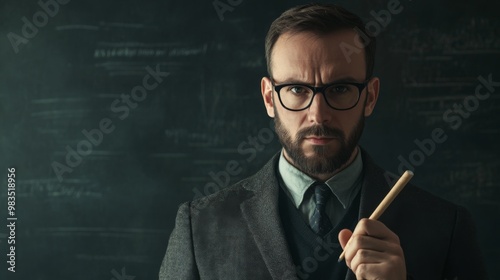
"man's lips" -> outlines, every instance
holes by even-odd
[[[307,141],[313,144],[319,145],[323,145],[328,143],[336,139],[335,137],[321,136],[308,136],[304,138]]]

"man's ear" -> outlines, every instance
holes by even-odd
[[[267,113],[269,117],[274,118],[275,114],[274,112],[273,99],[273,93],[274,91],[271,80],[267,77],[263,77],[261,81],[261,91],[265,107],[266,107]]]
[[[371,115],[375,107],[376,103],[378,99],[380,86],[380,81],[378,77],[373,77],[369,82],[367,85],[367,97],[364,110],[364,116],[367,117]]]

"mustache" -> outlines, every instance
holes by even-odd
[[[338,138],[343,140],[345,139],[345,135],[343,131],[339,129],[333,128],[323,125],[316,125],[314,126],[309,127],[301,129],[297,132],[296,139],[299,141],[303,139],[308,136],[312,135],[322,137],[327,137]]]

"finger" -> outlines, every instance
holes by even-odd
[[[348,248],[352,247],[354,250],[365,249],[375,251],[383,252],[388,245],[393,244],[389,242],[384,240],[383,240],[370,236],[355,234],[353,234],[349,242]]]
[[[358,253],[359,250],[367,250],[382,253],[388,256],[402,256],[403,254],[402,250],[399,244],[389,241],[378,239],[370,236],[362,235],[352,235],[349,241],[344,250],[345,254],[346,262],[351,266],[350,262],[353,260]]]
[[[382,262],[380,261],[384,258],[383,253],[376,251],[365,249],[361,249],[357,250],[354,256],[351,260],[350,263],[351,267],[349,268],[355,272],[360,264],[377,264]]]
[[[357,266],[355,270],[353,270],[354,274],[355,274],[357,279],[387,279],[386,275],[389,275],[391,272],[387,270],[383,263],[362,263]],[[384,277],[379,277],[382,275]]]
[[[351,262],[354,258],[359,250],[368,250],[382,252],[384,249],[384,244],[379,244],[385,241],[374,238],[369,236],[362,235],[356,234],[358,235],[352,235],[347,245],[345,246],[344,250],[346,262],[350,268],[354,270],[351,266]]]
[[[358,250],[356,256],[352,259],[350,268],[356,275],[357,279],[396,279],[404,279],[400,277],[407,274],[404,268],[404,259],[400,258],[396,256],[374,251],[366,250]]]
[[[392,242],[399,244],[400,242],[398,236],[388,228],[380,221],[363,218],[358,223],[354,230],[353,235],[365,235]]]
[[[344,229],[340,231],[338,235],[338,239],[342,247],[342,249],[345,249],[346,245],[351,237],[352,236],[352,232],[348,229]]]

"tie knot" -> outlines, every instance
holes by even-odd
[[[321,183],[315,186],[315,199],[316,205],[325,205],[329,198],[331,194],[332,194],[330,189],[326,184],[322,183]]]

